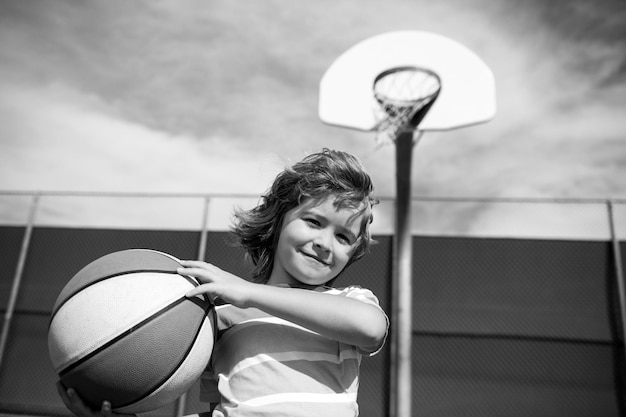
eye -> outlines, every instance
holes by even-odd
[[[345,244],[349,244],[351,243],[349,239],[346,235],[342,234],[338,234],[337,237],[337,238],[341,243]]]
[[[321,226],[321,224],[317,219],[309,217],[303,219],[306,223],[312,226],[319,227]]]
[[[342,233],[340,233],[336,235],[338,241],[343,244],[348,245],[353,245],[355,240],[356,239],[354,239],[347,235]]]

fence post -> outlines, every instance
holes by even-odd
[[[35,216],[39,201],[39,194],[34,194],[30,207],[28,219],[23,238],[17,265],[12,285],[10,296],[4,318],[4,322],[0,336],[0,369],[1,369],[8,336],[16,304],[25,264],[30,243]]]
[[[624,276],[619,239],[615,230],[613,208],[613,204],[612,200],[607,200],[607,206],[610,234],[612,243],[614,264],[616,275],[621,322],[622,337],[626,338],[626,285],[624,281]]]
[[[197,257],[197,260],[204,261],[206,253],[206,249],[208,233],[208,220],[210,201],[211,198],[207,195],[204,199],[203,216],[202,220],[200,240]]]

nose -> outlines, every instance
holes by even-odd
[[[313,244],[315,249],[325,252],[330,252],[332,235],[329,230],[320,230],[313,240]]]

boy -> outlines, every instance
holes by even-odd
[[[210,365],[202,379],[201,397],[210,403],[212,417],[261,416],[358,416],[357,396],[359,368],[362,356],[375,354],[383,346],[389,322],[372,291],[356,286],[334,288],[329,286],[345,268],[365,254],[371,243],[369,228],[372,218],[372,208],[376,201],[371,195],[373,187],[369,176],[355,157],[344,152],[325,149],[307,157],[280,173],[258,206],[248,211],[236,211],[234,233],[254,264],[254,277],[250,280],[245,280],[205,262],[183,261],[178,273],[194,277],[202,284],[189,292],[188,297],[204,294],[217,301],[218,335]],[[84,406],[74,391],[71,397],[59,390],[68,408],[81,417],[98,415]],[[106,401],[99,415],[111,415],[110,406]]]

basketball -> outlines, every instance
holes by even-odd
[[[121,413],[137,413],[153,410],[173,402],[193,385],[209,362],[214,342],[215,311],[210,300],[200,297],[186,298],[185,293],[199,284],[194,278],[181,276],[175,272],[180,265],[175,257],[158,251],[143,249],[132,249],[109,254],[93,261],[78,272],[63,288],[54,305],[48,331],[48,345],[51,361],[63,384],[76,390],[87,405],[99,410],[104,399],[110,401],[114,411]]]

